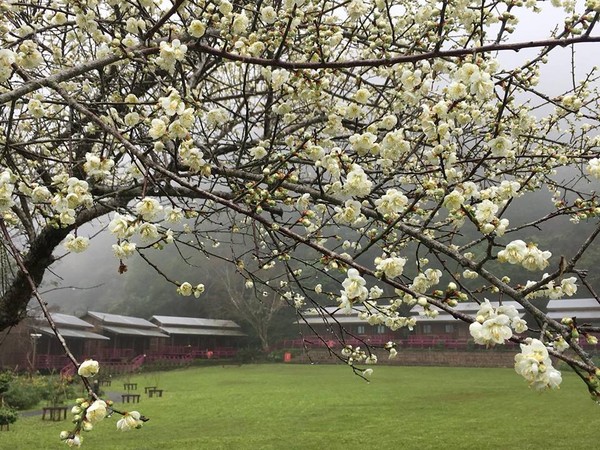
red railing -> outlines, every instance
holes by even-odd
[[[426,349],[427,348],[441,348],[458,350],[467,348],[469,340],[468,338],[454,338],[450,336],[434,335],[412,335],[405,339],[400,339],[396,336],[383,334],[385,335],[364,335],[356,337],[349,337],[344,340],[344,345],[361,346],[367,345],[381,347],[390,341],[395,343],[397,347]],[[340,342],[332,340],[322,340],[314,336],[306,336],[308,337],[291,340],[284,340],[277,345],[278,348],[338,348],[342,345]]]

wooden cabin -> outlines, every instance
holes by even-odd
[[[282,347],[341,347],[341,335],[345,345],[357,345],[366,344],[376,346],[381,346],[390,341],[407,348],[438,348],[459,349],[466,348],[468,343],[471,339],[469,331],[469,324],[455,318],[445,311],[440,311],[436,317],[428,317],[423,314],[423,308],[416,305],[408,312],[406,317],[416,317],[416,324],[411,332],[407,327],[394,331],[382,324],[372,325],[359,318],[359,314],[365,310],[365,306],[359,305],[349,312],[336,307],[328,307],[306,311],[303,315],[304,319],[297,322],[300,327],[302,336],[294,340],[288,340],[281,343]],[[456,311],[475,316],[481,305],[475,302],[465,302],[457,304]],[[516,302],[511,301],[502,304],[514,306],[520,313],[520,317],[524,316],[523,307]],[[497,307],[499,302],[491,302],[493,306]]]
[[[36,316],[27,318],[8,332],[0,348],[0,368],[4,369],[21,370],[60,371],[69,361],[58,339],[43,316]],[[109,338],[93,331],[93,325],[72,315],[57,313],[52,313],[51,316],[57,327],[76,359],[80,360],[94,356]]]
[[[168,335],[162,332],[157,325],[141,318],[93,311],[88,311],[82,318],[94,325],[94,331],[110,338],[110,343],[103,348],[95,355],[96,359],[104,361],[123,361],[134,357],[140,355],[157,352],[161,345],[163,340],[167,339]]]
[[[155,315],[149,320],[159,327],[162,332],[166,333],[169,337],[168,341],[164,341],[159,351],[164,355],[189,355],[194,358],[200,357],[205,358],[213,357],[217,358],[234,356],[241,340],[245,335],[238,324],[230,320],[169,316]]]

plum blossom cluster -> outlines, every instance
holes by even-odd
[[[519,375],[523,376],[528,383],[530,387],[536,390],[558,389],[562,381],[561,373],[553,367],[547,348],[540,340],[536,339],[528,338],[526,343],[520,345],[521,349],[521,353],[515,355],[515,370]]]
[[[379,305],[375,300],[369,300],[364,302],[365,310],[358,313],[358,318],[366,322],[371,326],[384,325],[392,331],[395,331],[401,328],[407,328],[412,331],[418,320],[413,316],[409,316],[401,315],[398,310],[404,301],[398,299],[387,305]],[[372,288],[370,294],[370,298],[376,298]]]
[[[15,177],[10,169],[4,169],[0,174],[0,213],[4,216],[10,209],[13,204],[12,194],[15,188],[14,183],[16,181],[16,177]]]
[[[346,278],[342,284],[343,289],[338,300],[341,308],[345,311],[349,311],[354,304],[363,302],[368,299],[369,292],[366,286],[366,282],[357,269],[352,268],[347,271]]]
[[[496,308],[487,299],[482,304],[476,316],[476,321],[469,326],[470,333],[476,343],[481,345],[492,346],[499,344],[503,344],[513,336],[513,332],[520,333],[527,331],[527,325],[513,305],[501,305]]]
[[[532,271],[545,269],[549,263],[549,259],[553,254],[549,251],[542,251],[533,243],[528,244],[521,240],[515,240],[506,245],[505,250],[499,251],[497,257],[500,262],[506,262],[510,264],[519,264],[526,269]]]
[[[346,360],[347,364],[352,365],[358,363],[373,364],[377,364],[377,359],[376,355],[372,354],[368,354],[359,346],[354,347],[351,345],[346,345],[341,351],[341,356],[347,359]]]
[[[118,421],[116,426],[118,430],[125,431],[141,428],[143,424],[147,419],[137,411],[125,412],[117,411],[112,407],[113,403],[109,400],[105,401],[95,396],[88,398],[78,398],[71,410],[72,420],[75,428],[71,431],[61,431],[59,436],[62,441],[70,447],[80,447],[84,439],[81,432],[89,432],[93,430],[96,425],[114,413],[124,416]],[[80,364],[78,368],[78,375],[85,379],[94,377],[99,371],[99,362],[89,359]]]
[[[205,290],[205,286],[201,283],[193,287],[189,282],[183,282],[177,289],[177,293],[182,296],[187,297],[194,295],[194,297],[199,298],[203,294]]]
[[[542,297],[552,299],[559,299],[565,297],[571,297],[576,294],[578,289],[576,277],[566,277],[561,279],[558,284],[554,279],[543,285],[542,289],[539,289],[527,295],[527,298],[533,298]],[[535,281],[528,280],[525,286],[526,289],[536,284]],[[546,272],[542,277],[542,281],[550,276]]]

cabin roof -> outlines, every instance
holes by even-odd
[[[166,326],[173,327],[182,327],[205,328],[241,328],[238,324],[231,320],[213,319],[204,318],[186,317],[155,315],[149,320],[156,323],[162,327]]]
[[[138,328],[136,327],[149,328],[156,328],[156,324],[154,324],[145,319],[129,316],[105,313],[102,312],[88,311],[88,315],[96,319],[100,320],[103,324],[107,324],[127,327],[131,327]]]

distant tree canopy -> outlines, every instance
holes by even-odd
[[[589,182],[600,178],[597,71],[581,72],[575,50],[600,41],[594,29],[600,13],[599,2],[552,1],[557,28],[541,40],[514,38],[520,16],[541,10],[538,2],[494,1],[283,0],[279,1],[176,0],[127,2],[91,0],[1,4],[0,98],[3,133],[0,155],[0,224],[3,246],[14,254],[19,266],[0,298],[0,331],[19,322],[60,247],[82,259],[90,242],[80,227],[105,216],[120,273],[126,272],[129,258],[142,258],[181,295],[201,297],[211,283],[200,270],[194,279],[181,279],[150,254],[172,245],[183,259],[198,252],[231,262],[244,282],[300,311],[333,303],[345,310],[366,307],[365,320],[395,330],[415,323],[401,312],[418,303],[429,316],[443,310],[468,323],[476,343],[492,347],[510,340],[523,344],[515,368],[535,389],[556,388],[562,380],[549,355],[573,367],[595,396],[598,392],[597,367],[578,341],[596,330],[566,318],[561,322],[547,318],[536,299],[595,294],[584,276],[597,268],[582,263],[600,231],[598,199]],[[544,66],[566,47],[573,49],[568,83],[557,95],[555,80],[545,80]],[[564,238],[572,251],[561,255],[539,230],[565,220],[589,225]],[[514,205],[544,198],[549,208],[528,221],[512,220]],[[517,301],[535,321],[526,324],[513,309],[484,302],[489,295]],[[358,364],[376,361],[367,346],[359,350],[346,348],[339,358]],[[482,303],[476,317],[458,312],[455,305],[468,300]],[[338,326],[338,341],[345,346],[346,329]],[[510,279],[516,267],[524,280]]]

